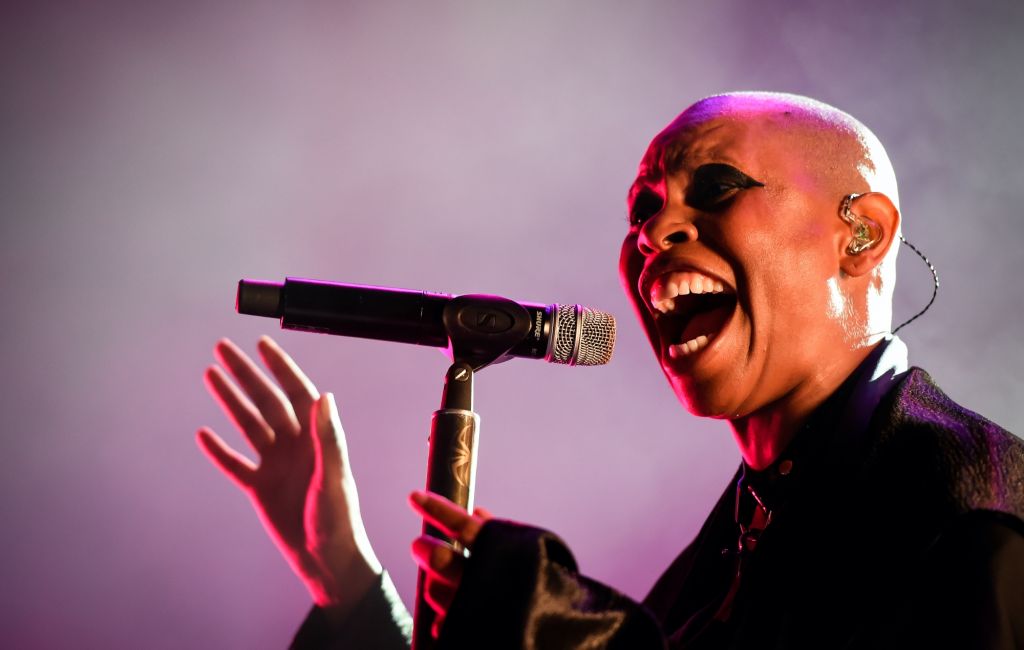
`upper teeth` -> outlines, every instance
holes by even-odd
[[[663,275],[656,280],[650,290],[650,302],[652,307],[659,312],[666,313],[675,308],[675,297],[691,294],[698,294],[721,293],[726,290],[724,284],[720,281],[700,273],[692,271],[683,271]]]

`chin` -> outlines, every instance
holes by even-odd
[[[672,376],[666,371],[671,386],[678,399],[690,414],[699,417],[718,419],[728,419],[735,409],[730,407],[729,401],[726,392],[712,382],[703,383],[695,381],[691,378],[683,378]]]

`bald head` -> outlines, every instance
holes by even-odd
[[[770,92],[736,92],[710,96],[696,102],[679,115],[655,140],[664,143],[664,164],[670,168],[676,164],[682,152],[672,146],[679,143],[679,131],[697,128],[713,122],[756,122],[791,144],[792,153],[801,157],[808,166],[819,174],[822,180],[844,195],[851,193],[880,192],[888,196],[895,206],[899,207],[897,182],[891,162],[881,142],[866,126],[848,114],[830,105],[804,96]]]

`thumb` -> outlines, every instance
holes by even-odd
[[[348,458],[346,442],[333,394],[326,391],[313,404],[310,420],[313,424],[313,438],[315,453],[315,475],[322,485],[337,484],[348,472]]]

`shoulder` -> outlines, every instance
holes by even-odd
[[[891,418],[896,425],[921,427],[944,434],[944,439],[964,447],[985,446],[996,444],[1023,447],[1024,443],[1018,438],[990,420],[958,404],[942,391],[927,372],[920,368],[914,367],[909,370],[890,395],[891,403]]]
[[[1024,518],[1024,441],[980,415],[954,402],[939,388],[925,371],[913,367],[880,406],[873,421],[872,457],[902,475],[903,480],[913,480],[938,491],[956,513],[985,509],[1008,512]]]

